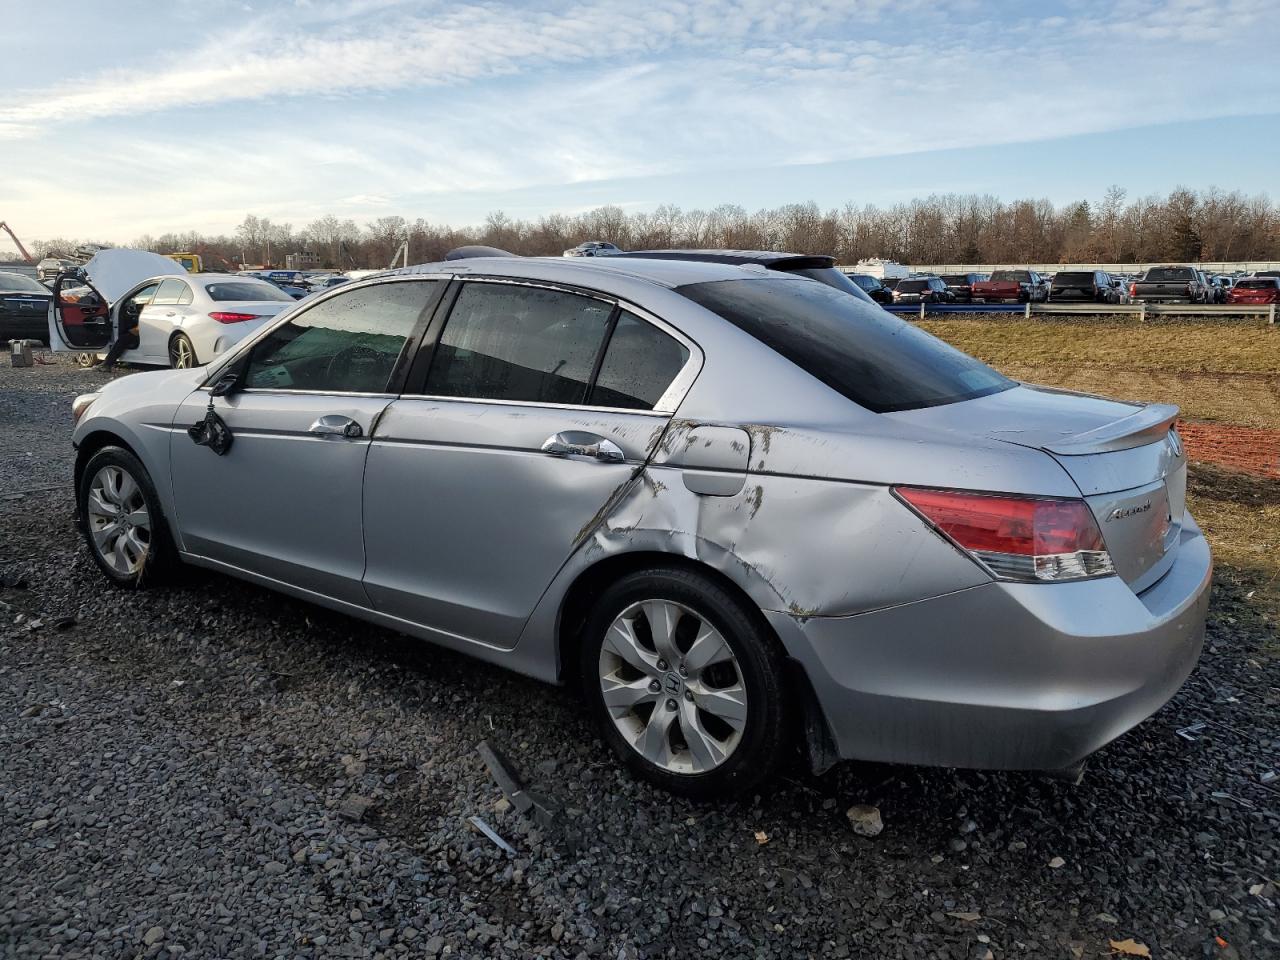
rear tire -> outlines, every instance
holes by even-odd
[[[170,339],[168,351],[170,367],[174,369],[187,369],[199,366],[199,362],[193,345],[189,338],[183,333],[177,333]]]
[[[745,794],[770,776],[779,765],[789,741],[791,706],[788,702],[782,651],[760,614],[715,580],[697,571],[661,567],[632,572],[604,590],[587,621],[579,666],[585,698],[606,742],[635,775],[674,793],[702,800]]]
[[[77,492],[79,525],[91,555],[101,571],[112,583],[126,589],[139,589],[170,578],[180,564],[155,488],[144,466],[132,453],[121,447],[107,446],[94,453],[85,465]]]

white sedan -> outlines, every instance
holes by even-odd
[[[294,299],[270,283],[252,277],[207,273],[188,274],[178,263],[157,254],[123,248],[101,251],[77,272],[59,276],[49,318],[50,345],[55,351],[103,354],[119,336],[129,337],[132,344],[119,355],[121,362],[187,368],[207,363],[293,304]]]

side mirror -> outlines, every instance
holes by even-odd
[[[220,397],[225,396],[231,393],[239,387],[239,372],[229,372],[222,375],[213,385],[210,392],[211,397]]]

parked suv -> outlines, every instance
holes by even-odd
[[[229,574],[581,692],[606,744],[636,773],[672,790],[701,797],[749,793],[801,743],[820,770],[834,757],[979,768],[1066,769],[1159,709],[1184,682],[1200,654],[1211,575],[1208,544],[1185,508],[1186,460],[1173,427],[1178,410],[1023,386],[897,317],[824,284],[755,266],[611,256],[594,258],[482,258],[417,266],[342,285],[298,303],[206,368],[143,373],[115,380],[73,402],[74,490],[85,545],[104,577],[125,588],[153,585],[183,562]]]
[[[893,292],[895,303],[903,304],[916,303],[946,303],[953,302],[955,297],[941,278],[934,276],[929,277],[915,277],[902,280],[897,284]]]
[[[972,292],[973,284],[986,280],[987,275],[976,273],[962,273],[942,275],[941,279],[952,293],[955,301],[962,303],[972,303]]]
[[[851,282],[857,286],[875,302],[882,305],[893,303],[893,294],[892,289],[879,279],[868,274],[850,273],[846,275]]]
[[[1049,301],[1084,301],[1098,303],[1117,303],[1118,299],[1109,275],[1100,270],[1092,271],[1058,271],[1052,279],[1048,297]]]

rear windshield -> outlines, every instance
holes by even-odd
[[[1015,384],[991,368],[916,327],[827,286],[765,279],[702,282],[678,287],[676,291],[724,318],[852,401],[876,413],[923,408],[970,399],[1009,389]]]
[[[957,275],[943,275],[941,278],[943,282],[949,286],[962,286],[970,284],[969,275],[965,274]]]
[[[1280,284],[1280,280],[1273,278],[1264,278],[1262,279],[1246,279],[1238,281],[1234,286],[1239,289],[1274,289]]]
[[[929,288],[929,284],[927,280],[904,280],[899,283],[895,289],[899,292],[906,293],[919,292]]]
[[[2,272],[0,276],[0,291],[49,294],[50,290],[39,282],[25,275],[6,272]]]
[[[1019,270],[996,270],[991,275],[991,281],[1003,281],[1026,282],[1030,282],[1030,275],[1029,271]]]
[[[1093,273],[1080,272],[1064,273],[1055,273],[1053,276],[1053,285],[1056,287],[1064,287],[1069,284],[1073,287],[1083,283],[1084,284],[1092,285],[1094,281]]]
[[[1168,267],[1152,268],[1148,270],[1143,279],[1147,281],[1159,282],[1176,281],[1188,281],[1196,279],[1196,272],[1190,268]]]
[[[878,284],[877,280],[869,275],[857,274],[846,274],[851,281],[864,290],[870,290],[875,289]]]
[[[284,301],[291,302],[293,298],[277,287],[265,282],[241,281],[223,281],[206,284],[206,289],[213,300],[221,302],[234,301]]]

